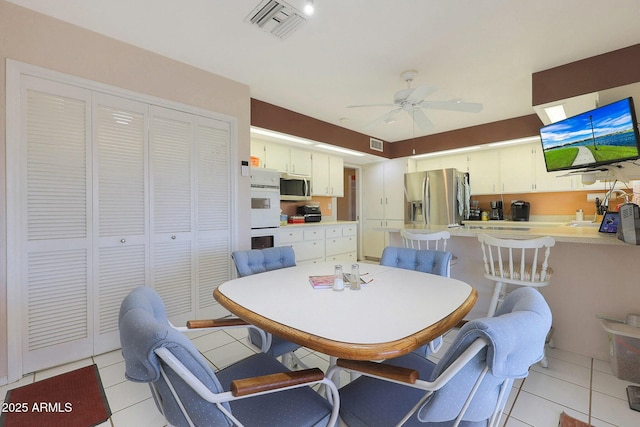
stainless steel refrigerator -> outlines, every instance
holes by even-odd
[[[409,173],[405,174],[405,223],[416,225],[424,224],[437,225],[459,225],[463,219],[467,218],[469,210],[470,191],[468,174],[453,168]]]

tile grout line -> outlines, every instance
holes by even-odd
[[[593,378],[594,360],[595,359],[591,358],[590,363],[590,377],[589,398],[588,413],[588,417],[587,421],[589,426],[591,425],[592,403],[593,399]]]

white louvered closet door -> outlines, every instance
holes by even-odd
[[[17,257],[21,270],[20,276],[16,279],[22,293],[22,371],[26,373],[90,355],[92,350],[92,325],[89,318],[93,295],[90,284],[92,273],[90,258],[91,244],[91,153],[86,141],[90,131],[90,91],[24,76],[22,92],[23,139],[20,143],[20,159],[16,159],[21,177],[17,190],[23,215],[16,220],[19,231],[21,248],[9,248],[20,252],[11,255]]]
[[[197,116],[195,132],[196,155],[197,209],[196,223],[197,237],[197,274],[196,285],[197,291],[196,318],[216,318],[229,313],[217,304],[213,298],[213,289],[230,278],[230,189],[229,146],[230,134],[229,123]]]
[[[148,270],[149,255],[148,230],[147,164],[148,130],[148,105],[104,94],[94,93],[93,102],[94,204],[94,270],[95,302],[93,315],[95,330],[94,354],[99,354],[119,347],[118,316],[121,302],[132,288],[149,283]]]
[[[152,106],[151,111],[150,143],[149,147],[150,157],[151,270],[151,284],[164,301],[169,318],[176,324],[182,324],[195,316],[195,290],[194,283],[196,264],[192,262],[195,250],[194,231],[194,200],[195,196],[193,159],[194,155],[194,115]]]
[[[186,319],[216,317],[226,313],[212,298],[214,288],[230,278],[231,217],[231,173],[229,161],[233,120],[221,119],[150,105],[144,96],[107,95],[107,88],[68,78],[42,77],[40,68],[34,77],[24,73],[8,72],[8,84],[19,89],[7,91],[7,111],[19,118],[10,120],[7,142],[7,264],[9,369],[12,381],[27,373],[119,348],[118,314],[121,301],[132,288],[145,284],[160,292],[172,321],[182,325]],[[167,106],[183,108],[168,101]]]

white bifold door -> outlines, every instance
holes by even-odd
[[[9,352],[19,360],[10,359],[10,365],[20,365],[22,374],[119,348],[118,313],[121,301],[130,290],[139,285],[152,286],[163,297],[171,321],[182,325],[187,319],[215,317],[226,312],[213,301],[213,289],[230,277],[230,185],[229,152],[231,123],[227,120],[195,114],[37,77],[21,76],[20,103],[19,137],[7,142],[9,272],[8,290],[16,304],[9,307],[10,344],[20,343],[21,349]]]

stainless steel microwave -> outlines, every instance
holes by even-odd
[[[309,200],[311,199],[311,193],[310,176],[284,173],[280,175],[280,200],[290,200],[294,201]]]

